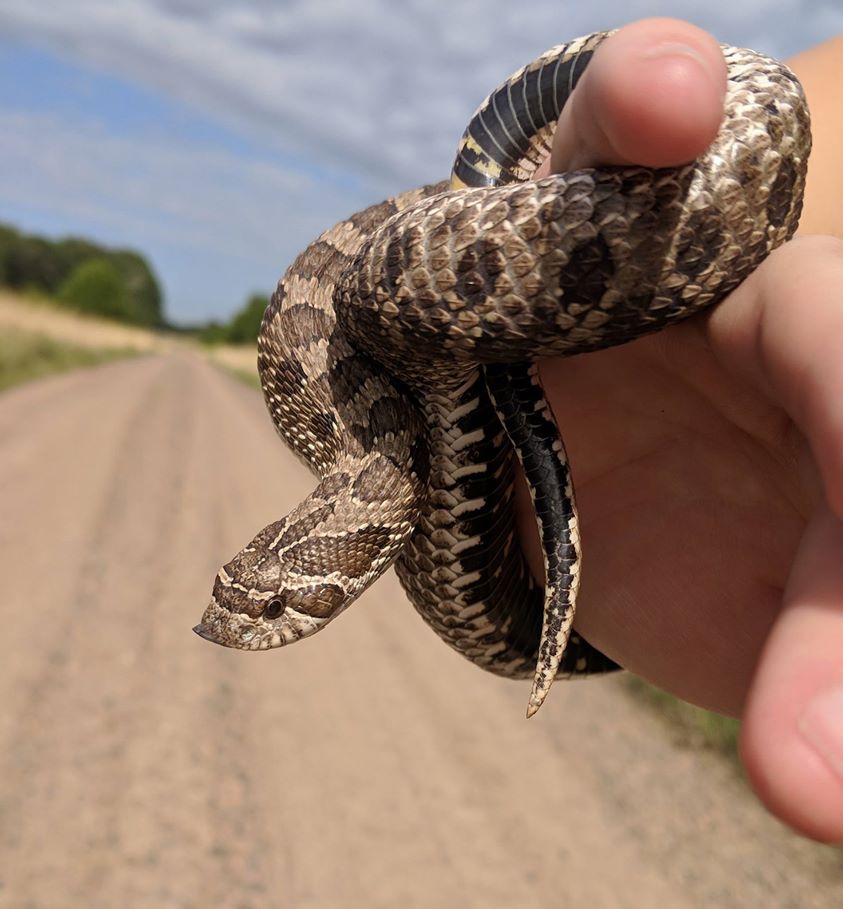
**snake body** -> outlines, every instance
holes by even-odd
[[[808,116],[800,86],[786,66],[750,51],[724,47],[729,76],[724,125],[707,154],[684,167],[587,169],[535,180],[529,179],[548,151],[556,118],[605,33],[555,47],[508,79],[479,107],[460,143],[450,182],[413,190],[357,213],[317,238],[291,265],[266,310],[259,339],[259,369],[266,402],[280,436],[320,477],[316,489],[286,517],[267,526],[220,571],[197,633],[239,649],[270,649],[310,635],[332,620],[393,563],[411,602],[442,639],[482,668],[513,679],[534,676],[528,716],[540,706],[555,676],[608,671],[616,664],[571,630],[580,570],[579,536],[572,483],[561,439],[538,380],[536,359],[594,351],[654,332],[721,300],[797,229],[810,142]],[[533,581],[516,538],[513,510],[514,458],[520,458],[535,504],[547,575],[544,588]]]

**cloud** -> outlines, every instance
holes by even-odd
[[[191,263],[190,278],[164,276],[170,296],[202,301],[209,312],[222,315],[240,303],[248,289],[271,289],[297,251],[327,226],[363,204],[363,199],[335,191],[327,194],[314,177],[291,172],[271,161],[249,158],[215,147],[156,138],[137,139],[113,135],[100,123],[55,115],[0,110],[0,197],[6,210],[67,213],[79,229],[107,242],[139,246],[157,263]],[[225,275],[240,273],[233,296]],[[177,306],[176,315],[188,317],[191,310]]]
[[[814,26],[843,28],[843,9],[833,0],[752,0],[722,8],[708,0],[605,2],[587,5],[540,0],[526,7],[503,0],[448,2],[441,0],[369,0],[278,3],[254,0],[227,3],[192,0],[78,0],[59,4],[39,4],[26,0],[6,0],[0,13],[3,30],[145,84],[264,140],[274,149],[308,157],[326,168],[350,173],[383,191],[438,177],[446,171],[457,139],[469,114],[499,80],[554,42],[656,12],[688,17],[733,43],[757,44],[760,49],[783,55],[822,38]]]
[[[358,206],[447,174],[455,145],[469,116],[488,91],[510,73],[556,42],[655,13],[686,17],[726,40],[785,57],[843,29],[843,9],[837,0],[751,0],[729,5],[699,0],[599,0],[588,4],[541,0],[526,5],[504,0],[286,0],[68,0],[55,4],[5,0],[0,9],[0,31],[9,38],[124,79],[174,101],[247,141],[248,150],[233,151],[217,143],[123,135],[111,121],[3,112],[0,121],[0,192],[8,204],[31,211],[60,212],[61,222],[137,244],[151,255],[164,275],[174,313],[233,308],[250,288],[270,285],[296,252],[320,231]]]

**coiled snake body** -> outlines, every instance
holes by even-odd
[[[580,569],[579,539],[572,487],[562,443],[537,378],[535,359],[593,351],[650,333],[722,299],[797,228],[810,141],[807,113],[798,81],[783,65],[745,50],[724,47],[729,76],[724,125],[707,154],[691,164],[673,169],[622,168],[579,170],[534,181],[529,179],[547,152],[559,112],[604,35],[597,34],[556,47],[511,77],[481,105],[462,138],[449,184],[417,189],[360,212],[323,234],[292,263],[265,313],[259,341],[259,368],[266,402],[281,437],[320,477],[316,490],[284,518],[266,527],[220,571],[197,633],[215,642],[242,649],[268,649],[310,635],[334,618],[392,563],[415,608],[445,641],[479,666],[506,677],[535,676],[527,715],[539,708],[556,674],[584,674],[615,669],[615,664],[571,630]],[[521,460],[534,500],[547,575],[544,589],[533,581],[514,533],[513,496],[514,456]]]

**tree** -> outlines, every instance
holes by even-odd
[[[13,251],[19,240],[19,234],[15,229],[5,225],[0,224],[0,284],[7,285],[10,283],[8,278]]]
[[[263,314],[269,303],[269,299],[265,295],[255,294],[250,297],[246,303],[232,318],[227,330],[227,340],[231,343],[252,343],[256,342],[260,328]]]
[[[17,235],[7,253],[4,265],[4,282],[17,289],[36,288],[47,293],[54,292],[64,276],[61,265],[54,253],[52,244],[40,236]]]
[[[80,311],[116,319],[127,320],[130,308],[125,288],[120,274],[107,258],[101,257],[80,262],[59,289],[58,298],[69,306]]]
[[[159,326],[163,324],[162,297],[159,285],[151,269],[143,257],[129,250],[116,250],[108,253],[108,259],[120,275],[127,295],[131,321],[150,326]]]
[[[96,260],[100,263],[99,271],[102,275],[101,263],[106,260],[121,282],[122,294],[110,298],[119,302],[111,307],[110,315],[115,318],[153,327],[161,326],[167,323],[164,316],[161,289],[151,267],[143,257],[132,250],[122,249],[111,250],[79,237],[68,237],[56,242],[39,236],[22,234],[10,226],[0,224],[0,284],[22,290],[33,288],[52,297],[57,295],[66,303],[70,302],[63,294],[70,280],[84,263]],[[80,307],[79,301],[70,305],[92,311],[87,304]]]

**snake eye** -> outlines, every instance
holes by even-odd
[[[277,618],[284,612],[286,605],[283,599],[279,597],[275,597],[268,602],[263,613],[264,618],[272,620]]]

